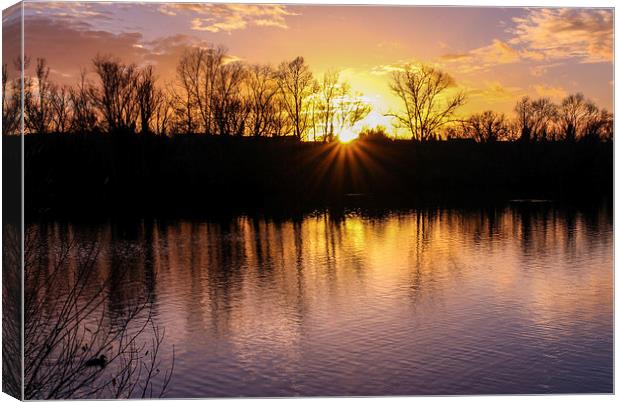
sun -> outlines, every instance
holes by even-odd
[[[341,143],[348,143],[358,138],[358,133],[350,129],[346,129],[346,130],[341,131],[338,138]]]

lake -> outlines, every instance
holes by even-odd
[[[172,359],[172,344],[175,349],[175,369],[166,397],[477,394],[486,393],[613,393],[613,212],[604,206],[584,209],[544,202],[514,202],[494,208],[318,211],[289,218],[240,215],[217,219],[116,221],[97,224],[57,222],[39,223],[33,226],[45,239],[49,252],[71,237],[80,242],[95,242],[100,249],[95,268],[104,276],[120,270],[127,276],[108,290],[110,312],[121,312],[133,296],[136,285],[152,292],[154,322],[166,331],[160,356],[164,365]]]

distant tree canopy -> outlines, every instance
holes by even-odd
[[[78,82],[72,86],[59,86],[49,80],[50,69],[45,59],[37,58],[30,71],[30,59],[25,57],[23,69],[29,72],[23,81],[24,129],[26,133],[108,132],[113,133],[171,135],[190,133],[229,136],[279,137],[291,136],[299,140],[335,141],[341,132],[352,129],[370,113],[371,107],[359,92],[354,92],[337,70],[329,70],[317,79],[302,56],[283,62],[276,68],[269,65],[249,64],[230,57],[225,47],[210,47],[187,48],[178,62],[173,82],[160,83],[151,65],[139,67],[106,55],[96,55],[89,70],[82,70]],[[404,129],[414,141],[463,138],[482,142],[505,141],[570,141],[592,140],[607,141],[613,139],[613,115],[578,93],[569,95],[556,105],[549,98],[531,99],[525,96],[516,103],[513,118],[490,110],[474,114],[465,119],[457,118],[457,112],[466,100],[464,92],[460,91],[450,75],[432,66],[420,63],[406,65],[391,74],[389,87],[401,102],[401,110],[386,115],[393,117],[396,127]],[[19,78],[9,79],[5,63],[2,72],[2,105],[3,135],[20,133],[21,85]],[[385,128],[374,130],[386,136]],[[369,128],[367,138],[376,137]],[[19,72],[21,60],[14,66]]]

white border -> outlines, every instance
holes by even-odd
[[[379,0],[313,0],[311,4],[351,4],[401,5],[458,6],[507,7],[590,7],[615,8],[615,2],[608,0],[568,1],[546,0],[512,2],[505,0],[440,0],[428,1],[394,0],[385,1]],[[563,402],[600,401],[614,400],[616,395],[594,395],[585,394],[579,395],[523,396],[470,396],[448,397],[378,397],[373,399],[379,401],[389,401],[393,402],[406,401],[435,401],[439,398],[456,398],[460,401],[484,401],[493,402],[506,400],[515,402],[526,401]],[[619,304],[614,291],[614,390],[620,377],[617,369],[618,355],[618,350],[615,346],[615,335],[619,329],[615,317]],[[300,0],[275,1],[263,0],[245,0],[238,2],[247,3],[272,3],[295,4],[308,4],[308,1]],[[615,162],[615,156],[618,150],[620,137],[616,137],[614,145],[614,188],[616,188],[620,169]],[[293,401],[297,398],[238,398],[234,401],[250,401],[254,400],[269,401]],[[359,400],[361,398],[310,398],[317,401],[332,400],[347,402]],[[616,212],[620,203],[614,196],[614,227],[617,227],[617,217]],[[0,5],[3,10],[17,2],[6,0],[0,0]],[[14,401],[15,399],[5,394],[0,393],[0,402]],[[618,87],[614,85],[614,114],[618,116],[615,106],[615,100],[618,94]],[[614,256],[618,255],[619,244],[615,240],[615,229],[614,231]],[[232,1],[218,0],[210,0],[214,3],[229,3]],[[617,52],[618,44],[614,39],[614,56]],[[618,121],[616,117],[614,131],[618,133]],[[212,401],[231,401],[231,399],[208,399]],[[140,2],[155,3],[162,1],[143,0]],[[617,68],[614,62],[614,84]],[[134,2],[129,0],[114,0],[118,2]],[[614,34],[616,25],[615,10],[614,11]],[[176,2],[186,2],[191,3],[196,1],[180,0]],[[167,399],[167,401],[184,401],[177,399]],[[22,168],[22,193],[23,189],[23,166]],[[0,55],[1,51],[1,31],[0,33]],[[0,178],[2,168],[0,164]],[[2,191],[0,186],[0,199]],[[22,224],[24,219],[22,211]]]

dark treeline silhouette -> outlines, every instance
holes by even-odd
[[[350,85],[341,79],[338,71],[331,70],[316,79],[302,56],[283,62],[277,67],[240,62],[227,54],[227,50],[221,46],[188,48],[179,59],[174,82],[160,83],[151,65],[139,67],[134,64],[126,64],[111,56],[99,55],[94,59],[90,70],[83,70],[77,83],[72,86],[55,84],[49,79],[50,69],[45,59],[37,58],[35,64],[26,56],[24,67],[24,128],[26,133],[110,133],[171,135],[186,134],[199,134],[266,137],[290,136],[299,140],[334,141],[343,130],[351,129],[368,115],[371,108],[360,93],[352,91]],[[389,84],[391,90],[401,102],[401,111],[386,114],[394,118],[394,126],[404,130],[415,141],[470,139],[480,142],[507,141],[610,141],[613,136],[613,115],[579,93],[569,95],[556,105],[548,98],[532,99],[525,97],[516,102],[514,119],[493,111],[476,113],[465,119],[457,117],[458,110],[466,101],[466,94],[458,89],[450,75],[432,66],[419,63],[404,66],[391,73]],[[3,64],[3,134],[19,134],[20,79],[8,80],[7,67]]]
[[[361,93],[353,93],[348,83],[341,80],[339,71],[327,71],[320,80],[315,78],[302,56],[282,63],[276,68],[266,65],[252,65],[232,59],[222,47],[188,48],[179,60],[175,82],[159,83],[152,66],[138,67],[133,64],[127,64],[110,56],[99,55],[94,59],[91,71],[83,70],[79,81],[75,86],[57,85],[49,80],[50,69],[45,59],[38,58],[32,68],[30,58],[25,59],[25,70],[30,73],[24,77],[24,129],[27,134],[65,133],[92,133],[172,135],[194,133],[217,135],[269,137],[291,136],[300,140],[336,140],[338,132],[352,127],[369,113],[370,107],[363,101]],[[15,79],[9,82],[6,63],[3,67],[3,134],[19,134],[20,80]]]
[[[370,106],[334,71],[328,71],[317,80],[301,56],[276,66],[247,64],[231,58],[223,47],[188,48],[179,60],[174,82],[160,83],[152,66],[137,67],[108,56],[96,56],[90,71],[83,70],[75,86],[62,86],[49,81],[50,68],[44,59],[25,60],[24,94],[25,162],[25,198],[27,211],[128,213],[199,209],[207,206],[294,207],[363,199],[416,201],[475,200],[529,198],[593,197],[612,194],[613,116],[579,94],[568,95],[558,106],[546,98],[534,100],[526,97],[516,103],[514,119],[490,110],[462,119],[456,113],[467,99],[447,73],[423,64],[405,66],[392,73],[390,87],[402,102],[402,111],[389,114],[410,134],[410,140],[392,138],[383,127],[364,128],[354,144],[339,144],[339,133],[351,129],[370,112]],[[6,64],[3,68],[3,129],[6,151],[20,150],[19,133],[20,80],[8,80]]]

